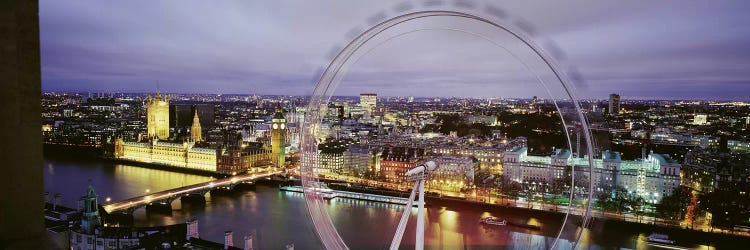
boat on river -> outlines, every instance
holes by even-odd
[[[507,221],[506,220],[495,217],[490,217],[492,216],[488,217],[485,217],[480,219],[479,222],[485,224],[490,225],[501,226],[505,226],[507,225]]]
[[[652,233],[647,237],[647,241],[649,242],[663,244],[671,245],[675,244],[675,241],[670,239],[668,235],[656,233]]]

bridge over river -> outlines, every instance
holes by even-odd
[[[213,181],[195,184],[173,189],[157,192],[120,201],[108,203],[103,205],[104,210],[108,213],[128,211],[130,213],[137,208],[146,206],[155,203],[159,203],[163,202],[169,204],[176,199],[192,195],[204,195],[212,190],[222,188],[232,188],[237,185],[251,183],[258,179],[268,177],[275,175],[282,174],[282,171],[266,171],[234,176],[222,179],[218,179]]]

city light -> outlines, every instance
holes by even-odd
[[[295,244],[300,249],[381,249],[384,242],[429,248],[554,248],[639,249],[654,246],[687,250],[703,246],[732,248],[736,242],[750,242],[750,109],[743,71],[744,30],[734,28],[746,18],[739,7],[724,9],[722,3],[699,5],[680,3],[682,12],[656,5],[636,18],[620,15],[644,8],[633,4],[574,6],[552,4],[545,10],[508,4],[508,10],[488,2],[439,1],[409,2],[372,11],[357,5],[382,6],[378,3],[334,5],[255,3],[219,11],[224,5],[185,3],[179,9],[160,4],[110,7],[106,4],[65,6],[48,0],[33,15],[44,34],[26,40],[42,42],[42,73],[16,75],[42,81],[40,129],[45,163],[44,224],[51,239],[61,239],[61,248],[190,248],[211,241],[228,249],[241,237],[246,249],[271,248]],[[351,21],[331,11],[345,9],[353,16],[366,15],[364,24],[342,25]],[[417,215],[416,234],[401,239],[412,212]],[[320,48],[331,41],[343,46]],[[22,27],[10,30],[39,32]],[[426,170],[429,162],[441,167]],[[336,32],[347,37],[336,41]]]

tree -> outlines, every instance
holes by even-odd
[[[692,195],[689,189],[685,187],[678,187],[673,190],[671,194],[662,198],[660,202],[656,206],[657,217],[658,216],[665,219],[674,220],[682,220],[686,214],[687,208],[690,204],[691,199]]]
[[[522,188],[520,184],[514,181],[508,179],[502,176],[500,176],[495,179],[495,184],[498,189],[504,194],[508,197],[510,197],[514,200],[514,204],[516,203],[517,199]]]
[[[637,220],[640,221],[640,217],[643,213],[643,208],[645,204],[646,203],[644,198],[640,196],[634,195],[630,195],[630,196],[627,202],[630,207],[632,210],[633,214],[635,214]]]
[[[631,194],[624,188],[620,186],[616,186],[613,191],[609,192],[599,192],[597,195],[597,204],[600,208],[606,211],[613,211],[619,214],[631,211],[636,205],[639,209],[645,201],[641,201],[637,200],[638,196]]]
[[[552,181],[550,185],[550,193],[557,195],[562,195],[565,193],[570,191],[570,178],[568,177],[566,178],[558,178]]]
[[[596,196],[596,205],[600,210],[607,211],[617,211],[618,208],[617,208],[616,204],[612,198],[612,193],[610,192],[598,192]]]

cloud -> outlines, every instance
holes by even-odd
[[[356,31],[368,29],[369,19],[390,17],[399,1],[323,1],[307,2],[285,1],[260,2],[248,1],[127,1],[119,2],[42,0],[40,4],[40,20],[43,90],[48,91],[84,91],[143,92],[153,91],[158,80],[166,91],[189,93],[202,92],[280,94],[306,94],[311,92],[316,73],[327,64],[332,48],[342,48]],[[656,3],[609,1],[549,2],[543,5],[509,1],[502,6],[510,24],[522,17],[542,39],[538,42],[554,44],[561,51],[556,54],[564,65],[574,65],[589,84],[580,94],[599,98],[609,92],[622,92],[623,96],[686,97],[734,98],[750,84],[750,31],[744,25],[750,22],[750,4],[743,2],[664,1]],[[462,88],[460,95],[484,96],[494,83],[503,82],[506,88],[497,92],[527,96],[536,92],[508,86],[526,84],[532,79],[517,62],[482,40],[460,32],[434,31],[400,37],[375,49],[357,62],[345,81],[356,81],[361,89],[391,95],[401,94],[399,86],[415,86],[404,91],[435,95],[457,94],[450,89]],[[494,1],[478,1],[472,6],[481,12]],[[341,93],[356,94],[358,89],[342,85]],[[440,8],[464,8],[447,3]],[[414,4],[414,10],[425,9],[424,5]]]

